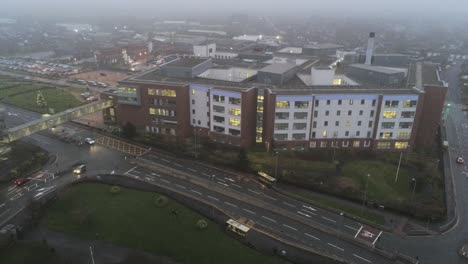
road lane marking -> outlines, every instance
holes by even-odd
[[[139,166],[136,166],[134,167],[125,173],[123,174],[128,174],[129,173],[138,167]]]
[[[322,218],[326,220],[331,222],[336,223],[336,221],[332,219],[325,217],[322,216]]]
[[[224,202],[224,203],[233,207],[236,207],[237,209],[238,206],[228,202]]]
[[[12,201],[13,201],[19,198],[24,194],[21,193],[19,193],[17,194],[11,198],[9,199]]]
[[[304,233],[305,235],[314,239],[319,240],[320,240],[320,239],[314,236],[307,233]]]
[[[11,210],[9,209],[6,210],[6,211],[1,214],[0,213],[0,217],[1,217],[5,214]]]
[[[204,173],[202,173],[204,176],[211,177],[211,175]]]
[[[197,170],[190,168],[186,168],[189,170],[193,172],[197,172]]]
[[[252,214],[256,214],[256,213],[247,209],[243,208],[243,210]]]
[[[235,182],[235,180],[231,178],[223,178],[225,179],[232,182]]]
[[[151,173],[152,176],[161,177],[160,175],[155,173]]]
[[[154,181],[154,179],[149,177],[145,177],[145,179],[147,179],[149,181]]]
[[[283,204],[284,204],[291,207],[296,208],[296,206],[288,203],[287,202],[283,202]]]
[[[257,192],[253,190],[249,189],[247,190],[258,195],[261,193],[259,192]]]
[[[182,165],[177,163],[173,163],[174,165],[180,167],[184,167]]]
[[[264,218],[268,220],[273,222],[277,222],[277,221],[268,217],[264,216],[261,217]]]
[[[339,250],[344,251],[344,249],[337,246],[333,244],[329,243],[326,243],[329,245],[338,249]]]
[[[178,187],[184,189],[186,189],[186,187],[178,184],[174,184]]]
[[[272,200],[276,201],[277,199],[270,196],[264,194],[264,196]]]
[[[37,182],[36,184],[29,186],[27,188],[28,191],[32,191],[36,189],[38,186]]]
[[[354,237],[356,238],[362,229],[364,227],[361,225],[360,229],[357,231]]]
[[[208,198],[218,201],[219,201],[219,199],[215,197],[209,196],[208,197]]]
[[[300,211],[297,211],[297,213],[306,217],[310,218],[311,216]]]
[[[224,182],[226,181],[220,178],[217,178],[217,180]]]
[[[358,229],[347,225],[343,225],[346,227],[355,231],[358,231]]]
[[[139,174],[143,174],[144,173],[136,170],[134,170],[132,171]]]
[[[354,254],[353,255],[353,256],[360,259],[369,263],[371,263],[371,261],[364,258],[358,255]]]
[[[282,225],[284,226],[295,231],[297,231],[297,229],[288,225],[284,224]]]
[[[316,215],[316,213],[308,211],[305,209],[300,209],[306,213],[313,215]]]
[[[318,211],[310,206],[303,205],[301,205],[305,208],[311,210],[315,212]]]
[[[4,203],[0,205],[0,209],[1,208],[5,206],[5,203]]]
[[[195,190],[190,190],[193,192],[197,194],[202,195],[202,193]]]
[[[8,189],[8,191],[10,191],[16,188],[18,186],[14,185],[12,187],[11,185]]]
[[[225,183],[221,182],[217,182],[217,183],[226,187],[229,187],[229,185]]]
[[[160,180],[167,183],[170,183],[170,181],[163,179]]]
[[[232,183],[230,184],[239,188],[243,188],[241,186],[237,184]]]

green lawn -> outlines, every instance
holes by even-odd
[[[10,264],[60,264],[64,263],[44,244],[40,242],[24,242],[20,241],[6,248],[0,250],[0,257],[1,263]]]
[[[109,186],[97,184],[83,184],[72,187],[47,211],[45,219],[47,226],[53,230],[63,232],[85,239],[95,239],[98,232],[99,238],[120,245],[145,251],[156,255],[169,257],[181,263],[199,264],[216,263],[231,264],[246,263],[285,263],[277,258],[263,255],[249,248],[232,238],[224,234],[221,228],[213,222],[208,221],[208,228],[201,230],[197,229],[196,222],[205,218],[171,199],[167,207],[159,208],[154,205],[154,198],[158,194],[124,189],[119,194],[111,195]],[[176,218],[172,213],[173,209],[179,213]]]
[[[7,99],[7,102],[21,108],[41,113],[48,113],[49,109],[53,109],[54,113],[57,113],[65,110],[71,108],[78,106],[83,103],[67,91],[60,89],[53,88],[51,89],[45,89],[41,90],[42,93],[48,105],[48,108],[41,108],[36,104],[37,92],[35,91],[31,92],[12,96]]]

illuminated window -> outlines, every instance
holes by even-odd
[[[241,115],[241,109],[237,108],[231,108],[230,107],[229,112],[230,115],[239,116]]]
[[[263,112],[264,111],[264,107],[262,106],[257,106],[257,112]]]
[[[260,103],[264,101],[264,96],[257,96],[257,102],[261,102]]]
[[[349,105],[353,105],[353,100],[351,99],[347,102],[349,102]]]
[[[341,85],[342,83],[342,79],[333,79],[333,85]]]
[[[295,101],[295,108],[308,108],[309,104],[309,102],[307,101]]]
[[[383,113],[383,117],[387,119],[392,119],[396,117],[397,112],[395,111],[384,111]]]
[[[148,90],[148,95],[155,95],[155,90],[150,88]]]
[[[322,132],[322,136],[326,138],[327,136],[327,131],[326,130]]]
[[[285,109],[289,108],[289,101],[277,101],[276,104],[276,108],[281,109]]]
[[[353,147],[357,147],[356,148],[360,147],[360,141],[356,140],[357,141],[353,141]]]
[[[240,121],[241,123],[240,119],[233,118],[229,118],[229,124],[233,126],[240,126]]]
[[[407,108],[411,108],[416,106],[417,105],[417,101],[415,100],[404,100],[403,103],[403,107]]]
[[[154,108],[149,108],[149,114],[152,115],[156,115],[156,109]]]
[[[410,132],[400,132],[397,134],[397,138],[400,139],[409,139],[411,134]]]
[[[196,93],[195,89],[192,89],[192,95],[195,95]]]
[[[395,142],[395,148],[398,149],[404,149],[408,148],[408,142]]]
[[[257,127],[256,130],[257,133],[262,133],[263,132],[263,128],[261,127]]]
[[[389,149],[391,146],[391,142],[378,142],[377,145],[377,149]]]
[[[381,132],[380,134],[380,138],[383,139],[391,139],[393,135],[393,133],[391,132]]]
[[[172,97],[176,97],[176,92],[175,90],[163,89],[161,91],[160,89],[160,94],[161,96]]]
[[[263,140],[261,135],[257,135],[256,138],[256,142],[258,143],[262,143]]]

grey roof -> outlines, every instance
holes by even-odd
[[[179,58],[179,59],[172,61],[163,65],[162,67],[168,66],[171,67],[188,67],[192,68],[210,59],[192,58]]]
[[[304,48],[313,49],[328,49],[341,48],[344,46],[340,45],[331,43],[317,43],[319,44],[308,45],[304,46]]]
[[[286,63],[278,63],[276,64],[272,64],[263,68],[258,71],[260,72],[264,72],[280,74],[284,73],[296,67],[296,64]]]
[[[396,74],[404,72],[406,72],[406,69],[395,68],[378,66],[373,65],[361,64],[351,64],[350,67],[353,67],[362,69],[370,71],[378,72],[386,74]]]

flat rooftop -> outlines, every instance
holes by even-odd
[[[407,69],[401,68],[396,68],[379,66],[363,64],[352,64],[349,66],[353,67],[376,72],[387,74],[393,74],[404,73],[408,70]]]
[[[285,47],[277,51],[278,52],[282,53],[297,54],[301,54],[302,52],[302,48],[298,47]]]
[[[275,63],[277,64],[272,64],[265,67],[259,70],[259,72],[265,72],[270,73],[281,74],[286,72],[296,67],[298,65],[291,63]]]
[[[162,67],[166,66],[171,67],[188,67],[192,68],[200,64],[209,60],[210,59],[192,58],[179,58],[163,65]]]
[[[304,46],[304,48],[313,49],[335,49],[344,47],[341,45],[331,43],[319,43],[315,44],[309,45]]]
[[[248,79],[253,77],[257,75],[257,70],[255,70],[243,68],[231,67],[233,68],[223,69],[210,69],[206,71],[199,75],[197,77],[201,78],[224,81],[235,82],[242,82]]]

